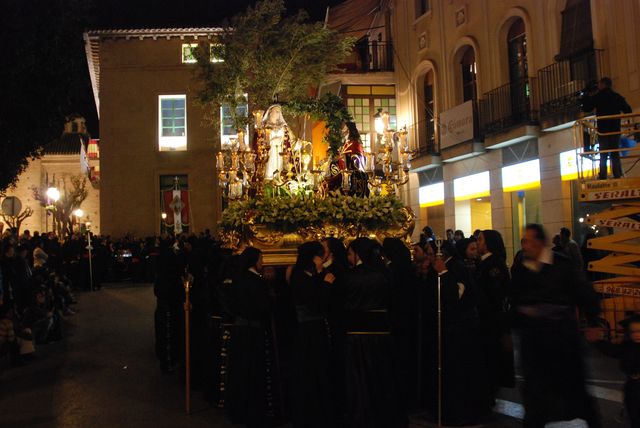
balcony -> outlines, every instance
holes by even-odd
[[[486,136],[506,131],[520,125],[525,125],[532,124],[537,120],[533,100],[533,88],[536,80],[532,78],[526,78],[515,82],[511,82],[485,93],[479,103],[479,117],[481,134]]]
[[[356,44],[351,54],[347,59],[345,63],[339,65],[339,68],[345,73],[360,73],[383,72],[391,72],[394,70],[393,63],[393,47],[392,42],[382,42],[365,40]]]
[[[557,62],[541,69],[537,72],[540,122],[543,128],[551,128],[572,122],[579,117],[580,109],[580,94],[585,87],[597,81],[603,70],[602,65],[602,51],[591,51],[584,54]]]

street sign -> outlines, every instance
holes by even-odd
[[[10,196],[4,199],[1,205],[2,213],[8,216],[15,217],[19,215],[22,209],[22,204],[18,197]]]

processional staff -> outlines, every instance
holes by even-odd
[[[438,374],[437,372],[438,395],[437,424],[438,428],[442,427],[442,407],[443,402],[442,395],[442,370],[443,372],[442,363],[442,308],[441,291],[442,287],[441,276],[442,275],[438,274],[437,283],[437,313],[438,335]],[[442,248],[443,241],[442,238],[436,237],[437,257],[443,257]]]
[[[185,406],[186,414],[189,415],[191,406],[190,397],[190,380],[191,376],[190,367],[190,313],[191,307],[189,295],[193,280],[193,276],[188,272],[188,268],[185,269],[185,274],[182,279],[185,293],[184,313],[185,315]]]

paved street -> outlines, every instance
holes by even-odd
[[[193,414],[187,417],[183,412],[182,376],[178,373],[162,376],[153,353],[153,320],[154,300],[151,288],[146,285],[118,285],[96,292],[79,294],[78,315],[67,318],[66,340],[39,348],[38,359],[27,366],[7,369],[6,361],[2,363],[0,375],[0,427],[122,427],[126,426],[147,427],[230,427],[221,411],[213,408],[194,393]],[[625,426],[615,421],[621,409],[621,378],[615,361],[591,353],[590,364],[593,368],[590,385],[593,394],[598,397],[605,427],[615,428]],[[498,408],[510,417],[499,415],[486,426],[498,428],[517,427],[523,412],[517,390],[503,390]],[[429,426],[414,417],[412,427]]]
[[[83,427],[215,427],[224,428],[229,426],[220,411],[213,409],[196,394],[193,403],[194,413],[188,417],[183,413],[184,403],[182,381],[178,374],[162,375],[156,362],[153,349],[153,313],[155,301],[150,286],[120,286],[91,293],[79,294],[78,314],[68,318],[67,340],[41,347],[38,360],[26,366],[7,370],[4,363],[0,377],[0,427]]]

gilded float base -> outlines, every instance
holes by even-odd
[[[241,230],[221,230],[219,237],[222,242],[223,247],[232,249],[238,254],[249,245],[262,250],[265,265],[274,266],[293,265],[296,260],[298,246],[305,242],[332,237],[340,239],[347,245],[357,237],[367,237],[382,243],[385,238],[398,238],[403,240],[408,247],[411,242],[411,238],[415,225],[415,216],[411,209],[405,207],[406,221],[394,227],[383,230],[369,230],[359,225],[350,224],[303,227],[293,233],[286,233],[267,229],[264,225],[249,223]]]

